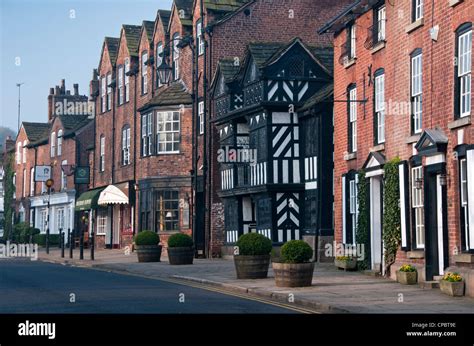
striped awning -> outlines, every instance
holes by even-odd
[[[106,205],[123,204],[127,204],[129,203],[129,199],[128,197],[121,189],[114,185],[108,185],[100,194],[98,201],[98,205]]]

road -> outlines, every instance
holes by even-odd
[[[242,314],[254,313],[265,314],[294,313],[298,311],[270,303],[243,298],[177,283],[83,268],[67,266],[24,259],[0,259],[0,313],[146,313],[160,314],[179,313],[225,313]]]

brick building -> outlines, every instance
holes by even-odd
[[[48,98],[48,107],[47,122],[39,123],[23,122],[16,139],[15,148],[15,184],[16,188],[15,197],[16,220],[28,222],[43,233],[49,228],[51,234],[58,234],[60,229],[64,230],[71,229],[79,230],[84,227],[75,218],[74,208],[77,195],[87,188],[87,182],[80,185],[76,183],[74,174],[77,169],[83,167],[88,167],[88,155],[85,148],[93,139],[93,122],[90,118],[87,96],[79,95],[79,86],[74,83],[74,94],[66,89],[64,79],[61,85],[51,89]],[[44,179],[40,181],[34,169],[46,170],[48,171],[47,177],[54,181],[49,194]]]
[[[432,281],[447,271],[454,269],[465,274],[469,295],[474,295],[474,283],[472,271],[474,228],[469,226],[474,223],[474,130],[471,124],[471,106],[472,22],[474,18],[474,2],[461,0],[428,2],[412,0],[403,2],[381,1],[357,1],[322,28],[319,33],[333,32],[335,52],[334,74],[335,116],[335,145],[334,149],[335,179],[335,237],[338,242],[354,244],[365,231],[369,237],[367,250],[370,269],[385,272],[383,229],[384,164],[396,158],[400,158],[398,179],[400,202],[400,246],[390,273],[394,277],[396,269],[405,262],[417,266],[420,281]],[[361,170],[366,175],[368,203],[367,215],[361,215],[357,196]],[[357,223],[361,216],[370,221],[368,229],[358,229]]]

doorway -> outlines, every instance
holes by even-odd
[[[382,175],[378,175],[370,177],[370,233],[371,269],[380,272],[383,270],[383,252],[382,239],[383,201],[382,196],[383,186]]]

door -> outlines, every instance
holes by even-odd
[[[448,258],[446,224],[445,212],[446,190],[444,186],[441,186],[441,178],[439,172],[431,173],[427,171],[425,181],[425,239],[426,281],[434,280],[434,276],[444,275],[444,269],[448,266]]]
[[[371,232],[370,236],[371,252],[371,270],[381,271],[383,262],[382,231],[382,210],[383,206],[382,193],[382,176],[375,176],[370,178],[370,222],[371,226],[370,228]]]

